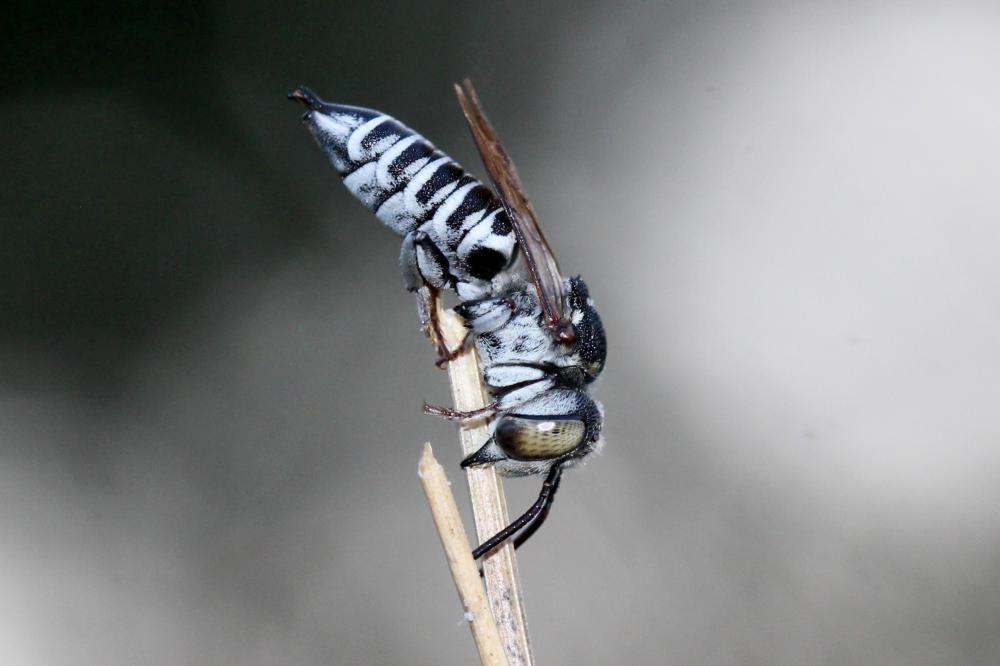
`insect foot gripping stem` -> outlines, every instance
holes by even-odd
[[[439,296],[438,290],[427,285],[423,285],[416,290],[418,318],[425,333],[432,341],[437,350],[438,356],[435,365],[440,368],[464,354],[469,347],[472,339],[471,332],[467,333],[465,337],[457,348],[449,349],[445,340],[438,313]]]

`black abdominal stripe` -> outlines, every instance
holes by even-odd
[[[326,104],[307,113],[305,120],[316,139],[342,177],[345,186],[387,226],[404,237],[401,262],[408,288],[416,289],[424,284],[455,290],[462,301],[491,296],[491,280],[511,265],[515,256],[516,239],[508,216],[491,190],[469,175],[456,163],[421,136],[389,116],[376,111],[356,107]]]

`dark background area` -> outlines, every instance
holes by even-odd
[[[414,471],[423,441],[431,440],[465,503],[453,427],[420,414],[421,402],[447,402],[446,376],[436,369],[397,270],[398,240],[347,194],[284,95],[304,83],[329,100],[382,109],[416,128],[471,170],[482,174],[450,86],[470,75],[517,164],[563,266],[586,277],[610,333],[609,367],[594,393],[608,408],[606,452],[566,478],[552,517],[520,557],[533,640],[540,664],[993,664],[1000,661],[1000,325],[997,215],[1000,210],[1000,11],[991,2],[946,3],[370,3],[19,3],[11,10],[2,41],[0,195],[0,662],[23,664],[468,664],[475,656]],[[539,488],[536,479],[508,483],[512,511],[527,505]]]

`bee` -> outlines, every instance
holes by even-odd
[[[513,537],[517,548],[539,528],[549,512],[564,471],[602,446],[603,407],[587,391],[605,367],[607,348],[603,325],[582,277],[563,277],[514,166],[489,121],[469,80],[454,90],[494,189],[485,186],[418,134],[384,112],[325,102],[303,86],[288,96],[308,107],[302,120],[341,176],[346,187],[387,226],[403,237],[400,262],[406,288],[417,293],[419,318],[438,342],[439,366],[464,351],[444,348],[435,314],[440,290],[454,291],[460,303],[454,307],[480,355],[482,377],[493,401],[482,409],[464,412],[425,404],[425,412],[453,420],[488,419],[489,439],[461,463],[462,467],[492,465],[504,476],[546,475],[538,499],[523,515],[472,551],[477,560]],[[513,269],[518,253],[523,254],[527,275]]]

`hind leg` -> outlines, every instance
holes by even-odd
[[[409,233],[404,237],[400,255],[400,263],[406,288],[410,291],[416,291],[425,286],[431,287],[438,290],[444,288],[453,288],[456,281],[455,277],[450,273],[448,260],[441,251],[433,242],[425,231],[418,229]]]
[[[450,350],[446,345],[438,316],[439,290],[429,285],[425,285],[416,290],[418,316],[426,334],[432,339],[438,351],[438,358],[435,364],[440,367],[462,355],[468,347],[471,336],[471,331],[467,333],[460,345],[455,350]]]
[[[432,339],[438,350],[438,367],[456,358],[464,352],[468,338],[455,350],[449,350],[444,342],[437,314],[440,288],[454,288],[457,279],[449,272],[448,260],[425,232],[418,229],[406,235],[401,249],[400,262],[407,289],[416,292],[418,314],[421,324],[428,336]]]

